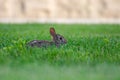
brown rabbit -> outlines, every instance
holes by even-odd
[[[34,40],[29,42],[28,45],[32,47],[45,47],[54,45],[58,47],[63,44],[66,44],[67,42],[65,38],[59,34],[56,34],[55,29],[54,28],[50,28],[50,33],[53,39],[52,41],[40,40]]]

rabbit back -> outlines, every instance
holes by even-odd
[[[46,47],[54,44],[52,43],[54,42],[51,42],[43,40],[33,40],[34,41],[30,41],[28,44],[29,46],[34,47]]]

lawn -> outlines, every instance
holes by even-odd
[[[32,24],[0,24],[0,80],[81,80],[113,80],[120,80],[120,75],[119,77],[120,71],[120,25],[118,24],[41,24],[36,23]],[[56,32],[62,35],[66,38],[67,42],[67,44],[62,46],[58,48],[54,46],[53,46],[46,48],[39,48],[33,47],[35,48],[28,47],[26,46],[27,42],[28,42],[35,39],[40,40],[51,40],[51,37],[49,33],[49,28],[53,25],[56,30]]]

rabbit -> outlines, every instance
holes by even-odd
[[[34,40],[29,42],[28,45],[32,47],[46,47],[54,45],[57,47],[60,47],[60,45],[65,44],[67,43],[66,39],[61,35],[60,34],[56,34],[56,32],[54,28],[52,26],[50,29],[50,33],[53,39],[52,41],[42,40]]]

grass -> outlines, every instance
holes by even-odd
[[[38,24],[34,23],[36,24],[0,24],[0,79],[3,80],[17,80],[15,79],[24,80],[37,80],[41,79],[46,80],[67,80],[65,79],[74,80],[82,79],[87,80],[102,80],[100,79],[107,80],[119,80],[120,78],[119,76],[120,72],[120,25],[118,24],[71,24],[51,24]],[[64,45],[59,48],[57,48],[54,46],[46,48],[28,48],[26,47],[26,43],[30,41],[35,39],[42,40],[51,40],[51,35],[50,37],[49,30],[50,26],[54,26],[56,30],[56,32],[62,34],[67,39],[68,43]]]

